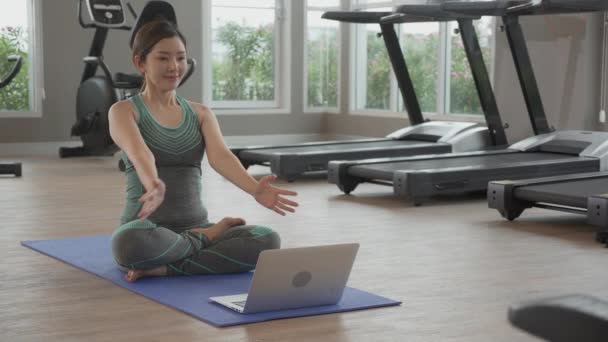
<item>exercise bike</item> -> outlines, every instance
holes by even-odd
[[[0,78],[0,91],[4,88],[9,85],[18,74],[22,66],[23,60],[21,56],[9,56],[7,61],[14,63],[12,68],[5,78]],[[20,162],[13,162],[11,163],[0,163],[0,175],[15,175],[15,177],[22,177],[22,167]]]
[[[129,2],[126,6],[135,20],[135,24],[131,27],[126,22],[123,0],[78,0],[78,17],[80,26],[85,29],[94,28],[95,32],[88,56],[83,59],[85,66],[77,93],[76,108],[76,121],[71,130],[71,136],[79,136],[82,142],[82,146],[76,147],[61,147],[58,155],[62,158],[85,156],[113,156],[119,149],[113,141],[109,132],[108,112],[111,106],[120,100],[126,99],[138,93],[143,83],[143,77],[138,74],[117,73],[113,76],[103,57],[103,50],[109,30],[113,29],[131,31],[129,43],[131,48],[138,29],[146,23],[158,18],[162,18],[177,25],[176,15],[172,6],[164,1],[149,1],[138,16]],[[179,86],[191,76],[195,69],[196,63],[194,59],[188,58],[188,69]],[[87,9],[88,19],[84,19],[83,8]],[[121,160],[119,168],[124,171],[124,165]],[[97,75],[98,68],[103,72]]]

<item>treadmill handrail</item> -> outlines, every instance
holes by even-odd
[[[496,101],[478,40],[477,35],[473,26],[472,20],[481,18],[479,16],[445,11],[441,7],[441,3],[434,3],[422,5],[402,5],[397,7],[395,14],[381,20],[384,22],[408,22],[404,19],[411,15],[429,18],[429,21],[434,21],[457,20],[465,50],[480,101],[486,121],[490,138],[493,145],[496,146],[506,145],[508,142],[500,116]]]
[[[374,24],[372,23],[380,24],[381,19],[393,13],[393,12],[388,11],[368,12],[358,11],[328,11],[323,13],[321,17],[323,19],[331,20],[349,23],[361,23]]]
[[[557,14],[575,13],[604,11],[608,10],[608,3],[604,0],[532,0],[529,5],[516,6],[508,9],[508,14],[521,15],[534,15]]]
[[[444,10],[441,6],[441,3],[437,3],[433,4],[427,4],[417,5],[406,4],[398,6],[395,11],[397,14],[430,19],[427,21],[448,21],[462,19],[466,19],[475,20],[480,19],[480,16],[475,14],[459,13]]]
[[[381,30],[381,35],[384,41],[393,70],[403,101],[411,126],[425,122],[422,112],[403,53],[400,46],[399,39],[392,24],[383,24],[379,22]],[[340,20],[341,17],[348,22],[350,20],[355,17],[359,20],[365,19],[374,21],[379,20],[380,16],[391,12],[365,12],[334,11],[326,12],[323,16],[333,20]]]
[[[532,9],[541,5],[543,0],[533,0],[523,4],[515,5],[506,8],[506,13],[512,13],[517,14],[517,12],[525,11],[531,9]]]
[[[421,123],[423,119],[420,107],[399,42],[392,23],[457,20],[460,28],[460,32],[469,64],[483,111],[491,143],[495,146],[500,146],[508,144],[504,126],[497,106],[495,97],[475,30],[471,21],[480,17],[446,12],[442,12],[438,3],[431,5],[401,5],[397,8],[408,13],[397,13],[389,15],[381,19],[381,25],[382,33],[397,80],[411,124],[413,125]],[[349,22],[363,22],[370,23],[374,22],[386,12],[365,12],[333,11],[324,13],[323,18]],[[399,20],[392,20],[391,17],[399,17]]]
[[[449,0],[441,4],[441,8],[448,11],[463,13],[498,16],[502,16],[503,21],[506,29],[506,34],[512,56],[520,85],[524,98],[529,119],[535,135],[553,132],[553,130],[549,125],[529,54],[523,31],[519,22],[519,15],[506,15],[509,8],[514,8],[517,6],[531,3],[530,0],[483,1],[451,1]]]
[[[496,146],[507,145],[508,141],[502,121],[488,71],[484,60],[482,51],[472,20],[468,19],[458,19],[458,26],[459,24],[461,38],[474,82],[479,98],[480,105],[485,118],[489,136],[493,145]]]
[[[545,0],[545,2],[549,2],[558,7],[566,9],[570,9],[578,11],[604,11],[608,10],[608,5],[605,0],[579,0],[575,1],[569,0]]]
[[[494,1],[481,0],[465,1],[449,0],[440,5],[443,10],[450,12],[473,15],[508,16],[559,14],[604,11],[608,10],[608,2],[601,0],[516,0]]]
[[[17,75],[20,71],[22,66],[23,60],[24,59],[20,56],[16,55],[12,55],[8,57],[8,61],[10,62],[14,62],[13,66],[11,70],[7,75],[5,79],[0,79],[0,89],[1,89],[7,86]]]

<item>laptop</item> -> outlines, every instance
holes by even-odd
[[[212,301],[243,314],[335,304],[341,299],[359,247],[358,243],[266,250],[260,254],[248,293],[208,298]]]

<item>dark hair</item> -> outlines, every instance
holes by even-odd
[[[186,47],[186,39],[173,23],[163,19],[156,19],[145,24],[138,30],[133,41],[132,50],[132,58],[135,62],[135,57],[139,56],[141,61],[144,61],[153,48],[160,40],[168,38],[178,37]],[[141,90],[143,91],[146,86],[145,77]]]

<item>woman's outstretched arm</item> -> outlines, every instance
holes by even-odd
[[[134,166],[138,176],[146,192],[139,200],[143,205],[138,217],[144,220],[158,208],[164,199],[165,189],[164,183],[159,179],[155,163],[155,159],[153,154],[145,143],[137,125],[136,119],[136,115],[131,104],[127,101],[120,101],[111,107],[109,113],[109,124],[111,137],[118,147],[122,149]]]
[[[286,198],[285,196],[296,196],[296,192],[291,191],[272,186],[271,183],[277,177],[271,176],[263,177],[259,182],[252,177],[245,169],[237,158],[226,145],[218,122],[216,117],[206,106],[196,103],[190,103],[195,110],[201,124],[201,129],[205,141],[208,160],[212,168],[217,172],[237,186],[254,197],[260,204],[284,216],[286,211],[294,213],[297,203]]]

